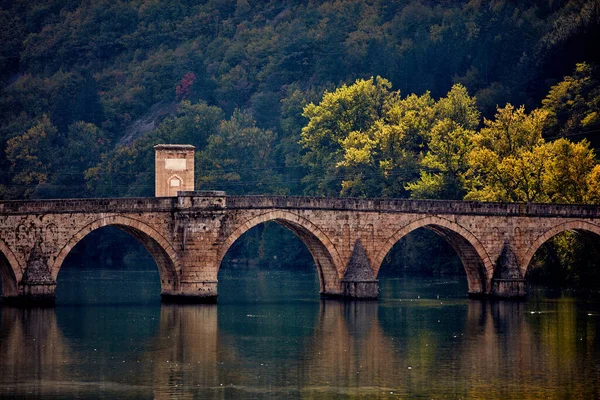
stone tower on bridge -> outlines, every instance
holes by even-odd
[[[155,197],[176,197],[178,191],[194,191],[194,153],[195,147],[191,145],[163,144],[159,144],[154,147],[155,151]]]

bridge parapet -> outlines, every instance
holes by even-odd
[[[518,216],[551,216],[562,217],[595,218],[600,217],[600,207],[595,205],[551,204],[541,204],[477,202],[454,200],[429,200],[395,199],[328,198],[299,196],[227,196],[226,200],[228,209],[265,208],[306,209],[341,210],[371,211],[380,212],[409,213],[438,214],[471,215]]]
[[[151,212],[172,211],[177,198],[164,198],[108,198],[74,199],[41,200],[9,201],[0,202],[0,215],[9,215],[46,214],[69,213],[69,214],[88,213],[111,212],[123,213],[136,212]]]
[[[225,191],[179,191],[177,199],[177,205],[179,209],[186,208],[193,209],[197,208],[206,209],[222,209],[227,207],[227,199]]]
[[[520,203],[492,203],[445,200],[427,200],[395,199],[327,198],[303,196],[227,196],[224,191],[179,191],[177,197],[110,198],[31,200],[0,201],[0,214],[64,213],[115,212],[158,212],[184,208],[269,209],[300,209],[345,210],[403,213],[512,216],[584,218],[600,218],[600,206],[592,205]]]

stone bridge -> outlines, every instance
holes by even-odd
[[[377,298],[377,275],[385,256],[401,238],[418,228],[427,228],[445,238],[455,249],[465,268],[468,281],[469,294],[507,297],[524,295],[524,278],[533,255],[543,243],[558,233],[569,230],[600,236],[600,207],[575,205],[511,204],[452,201],[292,197],[276,196],[228,196],[223,192],[179,192],[177,197],[16,201],[0,202],[0,268],[3,297],[15,300],[52,300],[61,266],[71,250],[89,233],[105,226],[117,227],[135,237],[152,255],[159,269],[163,296],[174,300],[215,301],[217,294],[217,276],[222,259],[232,244],[253,226],[272,220],[289,229],[303,241],[313,256],[323,295],[356,298]]]

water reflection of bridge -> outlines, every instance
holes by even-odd
[[[533,314],[524,302],[489,302],[472,300],[451,305],[436,304],[432,301],[415,302],[406,306],[390,305],[381,307],[374,303],[351,303],[321,302],[312,332],[297,340],[289,336],[281,336],[279,344],[285,351],[271,347],[277,342],[268,341],[261,347],[262,337],[254,341],[225,322],[218,322],[220,314],[215,308],[202,309],[173,307],[163,307],[161,319],[161,337],[179,338],[163,350],[161,368],[153,373],[161,391],[169,392],[169,383],[177,382],[178,394],[193,397],[200,390],[204,397],[218,397],[223,394],[271,393],[296,394],[300,397],[343,396],[367,395],[371,398],[386,398],[392,393],[403,396],[463,397],[510,398],[518,394],[519,398],[559,397],[563,395],[592,398],[595,388],[585,385],[586,380],[575,375],[585,371],[587,382],[600,377],[600,371],[593,361],[598,359],[596,320],[588,321],[586,349],[595,351],[595,356],[582,358],[582,348],[568,346],[565,353],[563,342],[577,343],[576,333],[582,321],[577,318],[577,306],[573,302],[559,305],[564,309],[549,318],[537,318],[540,314]],[[279,359],[269,358],[270,351],[290,355]],[[461,320],[462,330],[456,330],[456,319]],[[397,325],[398,318],[404,321]]]
[[[590,385],[585,382],[598,382],[600,371],[596,362],[600,356],[597,318],[584,318],[576,303],[567,301],[534,304],[514,302],[461,301],[445,304],[432,300],[409,302],[357,303],[323,302],[314,305],[312,314],[296,320],[289,318],[273,322],[274,327],[255,331],[247,321],[261,316],[248,316],[246,309],[225,310],[232,307],[163,305],[160,309],[160,324],[141,328],[147,338],[137,342],[134,321],[127,328],[135,341],[135,347],[114,348],[104,347],[105,354],[93,354],[93,349],[82,346],[73,331],[91,329],[61,324],[63,309],[32,309],[2,308],[0,335],[1,396],[24,394],[26,390],[37,396],[85,395],[95,393],[113,394],[125,389],[128,393],[161,398],[216,398],[267,394],[300,397],[347,396],[391,397],[390,392],[398,396],[512,398],[598,398],[598,385]]]
[[[64,382],[69,379],[75,363],[75,359],[57,324],[55,309],[44,308],[27,310],[7,307],[1,307],[0,316],[0,397],[19,397],[25,393],[31,397],[42,397],[49,394],[57,393],[57,382]]]

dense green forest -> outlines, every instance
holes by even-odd
[[[153,146],[158,143],[182,143],[196,145],[196,189],[220,189],[232,194],[265,194],[433,198],[567,203],[600,202],[600,171],[593,148],[600,148],[600,52],[596,51],[600,30],[600,0],[477,1],[409,0],[376,1],[257,1],[253,0],[157,1],[0,0],[0,141],[0,199],[71,197],[150,196],[154,193]],[[423,239],[399,246],[395,259],[430,265],[429,260],[411,254],[419,248],[436,248],[444,255],[453,251],[420,232]],[[278,228],[262,228],[256,236],[255,253],[273,260],[265,235],[277,244]],[[567,247],[568,238],[545,251],[559,266],[574,262],[559,250]],[[292,254],[307,254],[303,247],[294,245]]]

